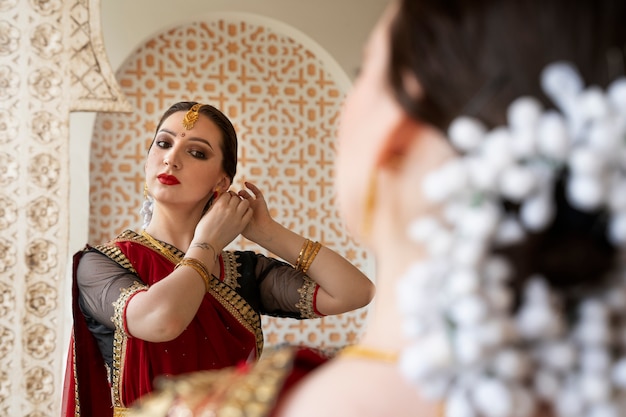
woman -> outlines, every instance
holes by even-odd
[[[327,416],[444,416],[452,417],[621,416],[626,414],[626,342],[624,338],[626,307],[623,249],[626,243],[626,58],[626,6],[623,1],[549,0],[394,0],[374,30],[366,48],[363,68],[345,105],[339,137],[337,176],[339,204],[348,229],[377,255],[377,299],[362,340],[323,365],[303,366],[294,353],[282,368],[283,378],[274,378],[274,395],[262,414],[249,412],[236,393],[245,389],[245,374],[257,379],[272,368],[263,360],[251,370],[238,370],[213,381],[203,372],[165,385],[154,401],[146,401],[133,416],[198,415],[216,409],[216,415]],[[210,385],[220,380],[219,391]]]
[[[192,102],[179,102],[169,108],[161,118],[145,164],[147,203],[144,208],[146,223],[141,233],[127,230],[106,244],[87,248],[75,256],[74,275],[74,336],[69,359],[64,410],[65,415],[111,416],[123,415],[130,404],[151,391],[154,378],[201,370],[216,369],[256,360],[263,348],[260,314],[305,319],[346,312],[366,305],[373,296],[373,285],[359,270],[338,254],[287,229],[272,219],[261,192],[254,184],[246,183],[248,190],[229,191],[236,171],[237,139],[231,122],[213,106]],[[240,234],[286,261],[281,261],[248,251],[224,251],[225,247]]]

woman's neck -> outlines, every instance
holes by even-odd
[[[197,222],[195,216],[190,213],[159,209],[155,208],[150,224],[146,227],[146,231],[153,237],[170,244],[182,251],[186,252],[193,238]]]
[[[403,318],[398,308],[398,284],[407,270],[420,256],[421,251],[412,244],[408,243],[402,244],[381,245],[377,251],[377,257],[380,261],[377,265],[377,269],[375,281],[376,289],[376,295],[370,307],[367,320],[365,332],[361,339],[361,344],[390,351],[403,349],[406,343],[406,339],[403,333]]]

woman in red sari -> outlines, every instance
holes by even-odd
[[[246,183],[247,190],[229,191],[236,171],[237,139],[233,126],[221,112],[212,106],[193,102],[181,102],[173,105],[161,118],[145,164],[147,203],[144,207],[146,221],[142,233],[126,230],[110,242],[83,250],[75,255],[73,275],[73,305],[74,327],[68,359],[63,408],[64,416],[123,416],[134,401],[152,391],[154,379],[200,370],[217,369],[253,361],[260,356],[263,345],[260,314],[305,319],[341,313],[365,306],[373,297],[373,285],[359,270],[338,254],[287,229],[272,219],[261,192],[254,184]],[[279,260],[248,251],[223,251],[240,234],[284,260]]]

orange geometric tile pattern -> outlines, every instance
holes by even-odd
[[[242,188],[243,181],[249,180],[261,187],[274,218],[293,230],[332,248],[345,256],[370,276],[372,263],[364,249],[359,247],[346,233],[339,218],[334,200],[333,179],[336,130],[340,109],[347,87],[338,81],[343,75],[333,71],[319,53],[268,21],[247,16],[234,15],[184,24],[157,34],[136,49],[118,71],[117,78],[123,92],[134,107],[133,113],[100,113],[96,119],[91,153],[90,226],[90,243],[100,243],[127,228],[139,229],[144,180],[143,163],[161,113],[177,100],[192,100],[211,104],[223,110],[232,121],[239,136],[239,162],[234,188]],[[284,342],[299,343],[333,349],[357,341],[368,313],[365,308],[348,314],[316,320],[300,321],[288,319],[263,318],[267,346]],[[264,251],[252,243],[240,237],[229,247]]]

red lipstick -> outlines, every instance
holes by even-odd
[[[180,182],[175,176],[166,174],[159,174],[157,178],[162,184],[169,185],[175,185],[180,184]]]

